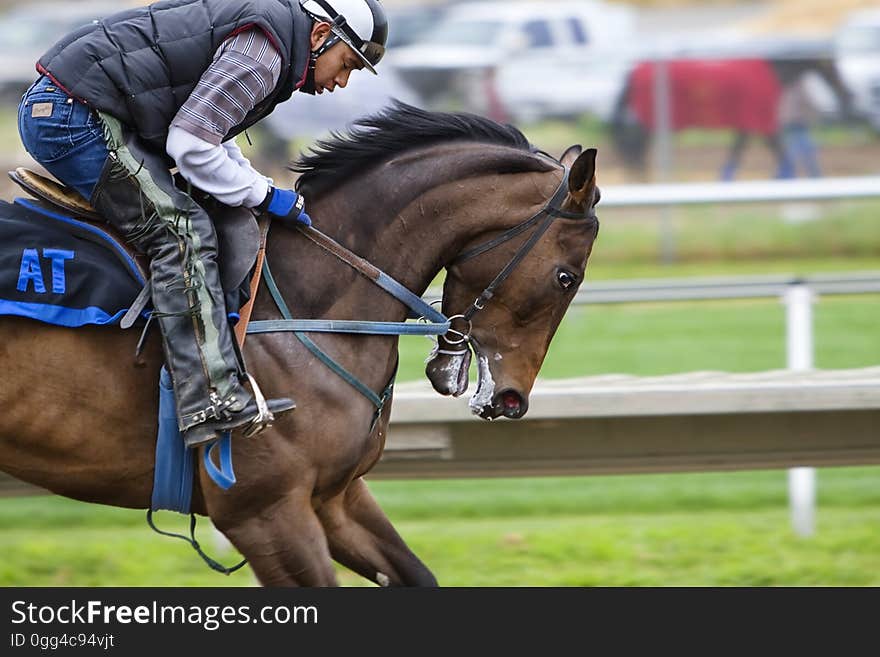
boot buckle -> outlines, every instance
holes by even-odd
[[[192,425],[195,425],[203,423],[207,420],[208,414],[207,416],[207,411],[203,410],[195,413],[190,417]]]

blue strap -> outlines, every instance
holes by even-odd
[[[261,320],[249,322],[247,334],[262,334],[276,332],[322,332],[389,335],[444,335],[450,330],[451,322],[444,315],[400,283],[383,272],[374,282],[381,288],[405,304],[415,317],[429,319],[427,323],[354,321],[350,320],[312,320],[294,319],[290,310],[283,298],[269,266],[267,257],[263,263],[263,276],[271,295],[284,319],[280,320]]]
[[[203,463],[207,473],[214,482],[224,491],[228,490],[236,483],[236,479],[233,468],[231,446],[232,448],[231,432],[227,431],[222,433],[220,439],[212,443],[204,450],[203,459]],[[219,451],[220,468],[218,470],[213,461],[212,456],[214,449],[219,445]]]
[[[377,285],[402,302],[410,309],[416,313],[416,317],[423,317],[436,323],[445,324],[448,329],[449,321],[444,315],[400,283],[383,272],[379,276],[375,281]]]
[[[167,510],[190,514],[193,477],[193,456],[191,450],[187,449],[180,435],[177,420],[176,407],[171,378],[167,370],[163,365],[160,372],[158,429],[151,508],[152,511]]]
[[[247,333],[252,334],[261,334],[277,332],[310,332],[355,334],[423,336],[428,335],[443,335],[448,332],[450,325],[449,321],[442,323],[420,324],[401,322],[383,322],[339,320],[280,319],[282,320],[256,320],[249,323]]]
[[[281,294],[270,268],[268,264],[268,257],[266,256],[263,261],[262,272],[263,278],[268,288],[273,299],[282,315],[285,320],[292,320],[292,314]],[[248,326],[248,333],[251,333],[250,328],[257,322],[251,322]]]

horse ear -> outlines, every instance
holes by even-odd
[[[590,148],[580,154],[570,168],[569,181],[569,192],[577,199],[582,201],[586,199],[588,194],[595,185],[595,166],[597,154],[597,149]]]
[[[575,144],[566,149],[560,158],[560,162],[567,168],[570,168],[575,160],[581,153],[583,149],[581,145]]]

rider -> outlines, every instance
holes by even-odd
[[[53,175],[88,199],[134,246],[150,257],[153,313],[161,328],[167,364],[174,384],[179,427],[189,448],[215,439],[217,432],[239,427],[261,430],[261,415],[236,355],[216,263],[217,239],[211,219],[191,195],[176,187],[170,169],[176,166],[183,180],[227,206],[242,206],[283,221],[311,224],[302,197],[292,190],[275,187],[272,180],[255,171],[232,139],[269,113],[297,90],[314,95],[346,86],[352,70],[365,68],[373,73],[386,48],[387,22],[380,0],[165,0],[113,15],[79,29],[61,39],[37,63],[40,76],[23,97],[19,110],[19,129],[25,149]],[[269,400],[269,411],[278,413],[293,409],[292,399]]]

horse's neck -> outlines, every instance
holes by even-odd
[[[445,150],[431,158],[405,156],[309,204],[315,226],[417,294],[421,295],[447,262],[470,240],[518,218],[525,219],[531,203],[540,205],[552,191],[554,182],[534,173],[515,176],[492,174],[492,163],[512,157],[509,149],[494,151],[486,146],[472,149]],[[406,316],[406,308],[347,265],[291,230],[270,238],[269,258],[286,298],[299,308],[298,317],[400,321]],[[272,313],[274,308],[258,302],[254,317],[265,311]],[[531,154],[523,153],[513,157],[529,158]]]
[[[275,229],[269,239],[268,258],[273,274],[284,297],[296,317],[401,321],[406,313],[402,305],[350,266],[302,236],[285,229]],[[400,215],[390,222],[374,221],[368,210],[355,211],[348,204],[331,202],[313,205],[317,209],[315,226],[355,254],[381,270],[417,294],[421,294],[440,270],[448,235],[432,236]],[[254,317],[268,313],[273,316],[278,312],[268,298],[259,297]]]

